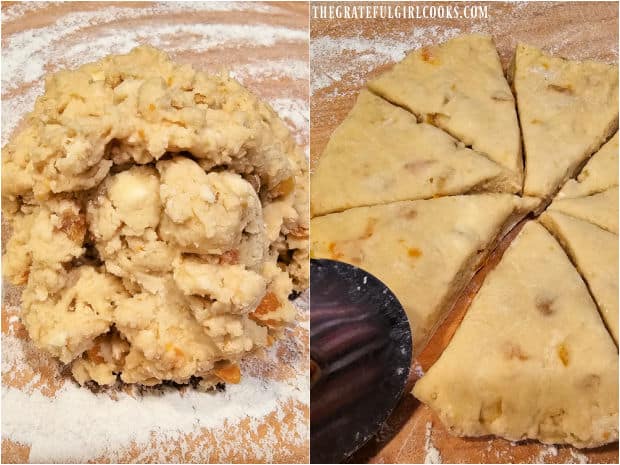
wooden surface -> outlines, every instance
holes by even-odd
[[[207,71],[231,70],[237,78],[271,104],[290,126],[300,144],[307,147],[309,139],[308,94],[308,5],[303,3],[253,4],[246,5],[171,3],[71,3],[19,4],[15,2],[2,2],[2,52],[3,62],[2,85],[2,139],[4,145],[43,90],[43,73],[96,60],[110,53],[124,53],[140,43],[148,43],[169,52],[174,59]],[[243,373],[263,380],[266,386],[283,383],[299,387],[299,395],[274,400],[273,405],[259,406],[267,412],[262,418],[248,417],[239,421],[224,421],[217,427],[199,427],[175,440],[160,440],[158,435],[142,445],[128,440],[108,445],[112,454],[92,452],[88,459],[92,462],[290,462],[307,462],[309,455],[308,311],[300,313],[297,326],[287,333],[286,339],[268,350],[261,351],[242,365]],[[19,290],[4,286],[2,317],[3,353],[2,379],[4,403],[6,389],[51,399],[66,386],[74,382],[56,361],[38,351],[28,342],[25,330],[19,319]],[[12,420],[3,415],[2,463],[18,463],[33,460],[30,444],[17,442],[5,435],[5,425]],[[137,397],[144,394],[128,387],[127,394]],[[48,422],[50,418],[38,418],[33,424]],[[99,396],[115,396],[114,392],[104,391]],[[29,405],[23,405],[26,414],[34,409]],[[222,402],[235,402],[221,394]],[[51,457],[41,457],[39,452],[38,460],[55,460]],[[3,240],[7,239],[7,229],[3,227]]]
[[[618,3],[481,3],[476,5],[488,6],[489,18],[477,20],[455,19],[432,20],[418,19],[409,20],[383,19],[345,20],[311,19],[311,166],[315,166],[332,132],[348,113],[366,80],[381,73],[402,57],[399,52],[442,41],[460,33],[473,32],[486,32],[493,35],[505,67],[508,63],[518,42],[526,42],[567,58],[618,62]],[[573,462],[618,463],[618,443],[591,450],[577,450],[568,446],[556,447],[542,445],[536,442],[515,443],[495,438],[464,439],[450,436],[430,409],[408,394],[401,402],[383,430],[351,459],[351,463],[419,463],[438,458],[432,454],[435,448],[444,463],[568,463]],[[518,227],[509,234],[455,305],[452,312],[415,363],[410,384],[437,359],[452,337],[484,277],[494,265],[517,232]]]

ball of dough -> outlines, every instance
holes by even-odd
[[[288,297],[294,289],[306,288],[309,275],[301,262],[307,258],[307,161],[274,111],[227,75],[210,76],[171,61],[164,53],[149,47],[139,47],[126,55],[111,56],[72,71],[62,71],[47,77],[45,94],[39,98],[25,128],[5,147],[2,163],[3,212],[13,228],[4,259],[4,273],[14,284],[25,285],[22,297],[22,317],[32,341],[70,366],[76,381],[112,384],[118,381],[151,385],[167,380],[185,384],[196,376],[204,388],[219,382],[240,382],[239,359],[267,342],[269,333],[275,336],[296,316]]]

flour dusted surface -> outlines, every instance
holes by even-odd
[[[308,379],[305,370],[299,369],[286,379],[275,379],[269,376],[245,376],[240,384],[227,386],[225,391],[202,393],[189,388],[181,390],[175,387],[150,388],[144,391],[104,391],[96,394],[65,379],[52,396],[46,395],[37,386],[41,379],[33,378],[29,384],[19,388],[9,387],[3,381],[2,394],[2,437],[30,446],[30,462],[52,461],[57,462],[95,460],[103,457],[112,461],[124,460],[127,447],[135,445],[142,455],[134,459],[169,461],[171,456],[195,461],[231,457],[233,451],[246,461],[272,461],[275,447],[286,449],[305,441],[308,433],[306,411]],[[17,338],[12,330],[18,326],[13,324],[9,333],[2,334],[3,379],[13,380],[28,362],[23,350],[32,349],[31,343]],[[291,350],[285,351],[286,340],[278,343],[257,358],[244,361],[244,369],[257,370],[264,364],[288,362],[299,366],[298,354]],[[215,442],[200,440],[201,431],[216,430]],[[262,438],[247,451],[244,436],[248,434]],[[163,450],[157,446],[174,441],[174,452]],[[195,450],[191,440],[198,442],[205,451]],[[288,427],[277,425],[285,420]]]

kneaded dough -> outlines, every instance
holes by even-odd
[[[549,211],[556,211],[587,221],[613,233],[618,234],[619,230],[618,224],[619,206],[619,188],[616,186],[598,193],[583,197],[560,199],[555,199],[548,208]]]
[[[415,116],[401,108],[388,102],[366,90],[362,90],[354,106],[341,125],[334,131],[315,171],[312,176],[311,212],[314,217],[355,207],[375,205],[404,200],[414,200],[476,192],[503,192],[508,181],[506,170],[483,155],[467,148],[445,132],[427,123],[418,123]]]
[[[240,382],[239,358],[265,344],[296,316],[288,295],[307,288],[308,197],[307,160],[274,112],[234,80],[224,76],[210,76],[171,62],[165,54],[150,47],[138,47],[127,55],[109,57],[73,71],[63,71],[47,78],[45,94],[39,98],[26,126],[4,149],[2,190],[4,213],[14,229],[4,257],[4,273],[14,285],[24,285],[21,316],[33,342],[70,366],[79,383],[113,384],[119,377],[123,382],[151,385],[167,380],[185,384],[197,376],[205,388],[219,382]]]
[[[554,236],[563,247],[588,285],[590,291],[597,304],[602,317],[616,344],[618,344],[618,299],[619,295],[618,274],[618,235],[612,233],[586,221],[559,212],[547,211],[541,215],[539,220]]]
[[[556,199],[578,198],[592,195],[606,190],[618,186],[618,162],[619,144],[618,131],[608,142],[606,142],[599,151],[590,158],[577,177],[568,181],[557,194]]]
[[[366,270],[384,282],[395,294],[403,306],[411,323],[415,356],[420,354],[433,333],[451,309],[454,300],[487,258],[487,254],[511,228],[538,205],[538,200],[506,194],[481,194],[444,197],[436,199],[400,202],[354,209],[313,218],[311,224],[312,232],[311,249],[313,256],[347,262]]]
[[[510,72],[515,93],[522,132],[525,157],[525,176],[523,194],[547,199],[551,198],[566,181],[574,176],[579,168],[618,129],[618,66],[591,61],[577,61],[551,56],[534,47],[518,44]]]
[[[502,192],[521,193],[523,173],[519,127],[512,93],[504,75],[498,52],[491,36],[479,34],[467,34],[456,37],[441,44],[417,49],[392,68],[368,83],[370,90],[392,102],[409,110],[425,121],[440,128],[504,168],[508,175],[504,183]]]
[[[529,221],[506,251],[496,268],[490,272],[449,344],[438,360],[416,384],[412,394],[432,408],[449,431],[460,436],[483,436],[491,434],[513,441],[535,439],[547,444],[568,444],[578,447],[596,447],[618,440],[618,354],[584,282],[556,240],[537,222]]]

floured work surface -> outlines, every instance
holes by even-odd
[[[312,80],[311,84],[312,138],[312,164],[314,168],[333,131],[345,117],[354,103],[359,91],[368,81],[404,58],[406,53],[421,46],[441,43],[460,34],[471,32],[489,33],[494,37],[505,70],[518,42],[530,43],[553,54],[575,59],[591,59],[606,62],[617,62],[617,6],[596,4],[573,5],[549,4],[499,4],[481,3],[488,6],[489,19],[475,20],[340,20],[312,20],[311,26]],[[613,463],[618,461],[618,443],[598,449],[580,450],[564,446],[548,446],[535,442],[514,443],[491,437],[468,439],[451,436],[427,407],[419,403],[412,395],[408,395],[401,403],[381,433],[352,458],[352,462],[404,463],[411,462],[501,462],[507,463],[522,462],[594,462]],[[446,347],[488,271],[517,233],[516,228],[499,246],[486,267],[477,275],[456,304],[452,312],[414,364],[411,384],[431,366]]]
[[[8,462],[263,462],[307,462],[309,446],[308,316],[304,296],[298,299],[298,319],[279,342],[243,361],[241,368],[245,376],[240,384],[226,386],[226,390],[205,394],[188,387],[101,389],[96,393],[77,386],[66,369],[32,346],[19,319],[19,290],[5,285],[2,318],[3,369],[2,462]],[[168,51],[175,60],[213,73],[227,67],[235,77],[267,101],[291,128],[300,146],[308,144],[307,59],[307,9],[298,5],[247,5],[115,4],[82,4],[79,11],[66,5],[3,4],[3,58],[7,66],[3,75],[3,145],[42,91],[44,73],[74,67],[112,53],[125,53],[135,46],[147,43]],[[4,240],[8,239],[8,231],[3,223]]]

